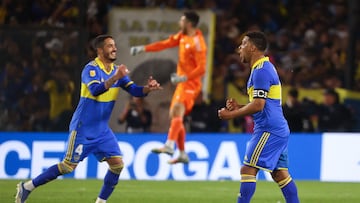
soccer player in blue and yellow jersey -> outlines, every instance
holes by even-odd
[[[72,118],[69,129],[70,132],[67,144],[67,149],[63,161],[50,167],[44,172],[35,178],[24,183],[19,183],[17,188],[16,203],[24,203],[28,196],[35,188],[55,179],[59,176],[65,174],[70,173],[76,168],[77,164],[90,154],[94,154],[99,161],[107,161],[109,168],[104,179],[104,183],[95,203],[101,203],[106,201],[113,191],[118,182],[119,176],[123,167],[122,155],[116,138],[109,126],[108,122],[116,100],[120,87],[137,98],[145,96],[150,92],[161,88],[158,82],[150,77],[146,86],[139,86],[133,83],[127,75],[128,71],[127,67],[123,65],[118,66],[112,63],[116,60],[116,48],[115,43],[112,37],[108,35],[100,35],[94,39],[94,46],[97,52],[97,58],[86,65],[82,71],[81,80],[81,91],[80,100]]]
[[[242,63],[250,63],[251,69],[251,73],[247,84],[247,88],[250,102],[246,105],[239,105],[235,100],[231,99],[227,100],[226,107],[219,110],[218,113],[220,119],[231,119],[237,117],[242,117],[248,115],[253,115],[254,123],[254,133],[247,144],[244,163],[241,169],[241,183],[240,192],[238,198],[238,203],[249,203],[255,191],[256,185],[256,176],[259,169],[265,170],[270,172],[275,182],[277,182],[282,191],[287,203],[299,203],[297,192],[297,188],[288,171],[288,161],[287,150],[289,133],[290,133],[288,125],[283,115],[281,104],[281,84],[278,75],[274,66],[264,54],[267,46],[267,41],[265,35],[261,32],[249,32],[246,33],[238,50]]]

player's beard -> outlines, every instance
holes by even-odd
[[[185,35],[189,32],[188,31],[185,26],[184,27],[180,27],[180,29],[183,35],[184,33]]]
[[[111,62],[117,61],[116,60],[116,54],[117,53],[113,51],[113,52],[110,52],[105,55],[105,58]],[[114,55],[115,55],[114,57],[113,55],[112,57],[113,53],[115,53]]]

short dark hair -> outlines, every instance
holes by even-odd
[[[251,42],[257,49],[261,51],[265,51],[267,47],[267,40],[265,34],[263,32],[255,31],[250,31],[245,34],[245,36],[249,37],[249,41],[251,41]]]
[[[189,22],[190,20],[190,22],[194,28],[195,27],[198,25],[199,20],[199,16],[196,12],[192,11],[186,11],[185,10],[184,15]]]
[[[110,35],[101,35],[97,36],[97,37],[93,39],[92,44],[95,51],[96,51],[97,48],[102,48],[104,45],[105,40],[109,38],[113,39],[114,38]]]

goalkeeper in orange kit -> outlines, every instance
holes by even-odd
[[[174,35],[171,35],[168,39],[143,46],[139,46],[131,47],[130,51],[132,55],[135,55],[144,52],[151,52],[160,51],[168,48],[179,47],[179,51],[177,68],[177,72],[171,75],[171,82],[177,86],[172,99],[170,110],[171,123],[168,133],[168,137],[164,147],[152,149],[152,152],[157,153],[165,153],[173,156],[175,143],[176,143],[180,151],[179,157],[169,161],[170,164],[183,163],[188,163],[189,159],[184,149],[186,131],[183,122],[183,117],[191,112],[195,100],[202,88],[202,77],[205,73],[206,59],[206,46],[204,38],[201,32],[197,27],[199,20],[198,14],[192,11],[186,11],[181,17],[179,23],[181,31]]]

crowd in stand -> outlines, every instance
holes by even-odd
[[[76,26],[84,22],[88,35],[88,41],[95,36],[107,32],[107,13],[114,6],[143,8],[144,7],[156,7],[178,9],[210,9],[217,15],[214,63],[212,82],[211,105],[199,101],[193,112],[207,112],[195,109],[205,108],[216,109],[223,104],[226,97],[226,85],[231,83],[245,93],[249,68],[240,62],[235,50],[239,44],[243,33],[249,30],[261,30],[266,33],[270,42],[268,52],[270,59],[276,66],[283,85],[289,85],[295,88],[325,88],[333,95],[333,88],[344,87],[348,33],[348,6],[345,0],[322,1],[299,0],[289,1],[285,0],[257,1],[229,0],[94,0],[85,1],[56,0],[0,0],[0,26],[7,25],[6,29],[0,29],[0,111],[0,130],[13,131],[34,131],[67,130],[66,126],[74,108],[77,76],[79,63],[77,42],[79,41]],[[332,124],[322,125],[328,116],[339,116],[334,114],[324,116],[329,110],[321,107],[313,107],[313,112],[302,117],[300,131],[349,131],[352,126],[342,126],[338,129],[331,129]],[[35,26],[51,26],[54,30],[33,31],[20,30],[22,26]],[[360,90],[360,67],[357,68],[353,90]],[[87,5],[85,22],[79,20],[81,2]],[[214,125],[209,124],[210,129],[194,129],[194,131],[216,131],[223,130],[221,124],[214,129]],[[313,106],[311,101],[303,101],[301,105],[306,107],[308,112]],[[217,111],[207,116],[209,122],[214,123]],[[90,59],[94,55],[88,45],[85,51]],[[357,51],[359,54],[360,44],[357,40]],[[360,59],[356,57],[356,65],[360,65]],[[194,120],[202,120],[197,113]],[[288,95],[296,96],[295,90]],[[55,103],[61,98],[62,103]],[[66,28],[67,30],[56,29],[54,28]]]

